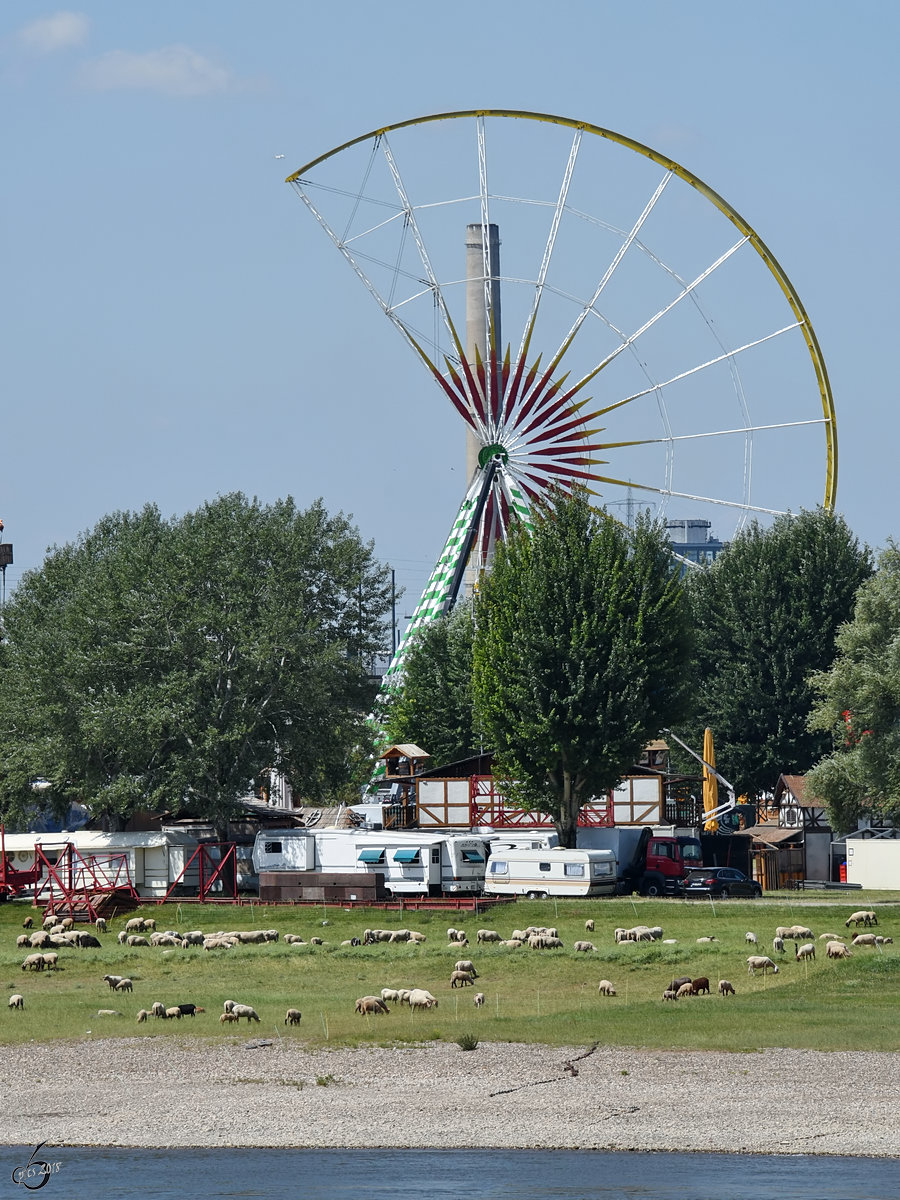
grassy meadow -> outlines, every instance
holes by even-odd
[[[0,905],[0,976],[7,991],[0,1009],[0,1043],[125,1036],[278,1037],[316,1046],[388,1045],[472,1036],[487,1041],[622,1045],[675,1049],[725,1049],[748,1052],[771,1046],[829,1050],[859,1049],[893,1051],[900,1048],[900,900],[877,893],[843,896],[788,893],[753,901],[702,901],[622,899],[519,902],[496,906],[478,917],[455,912],[405,912],[314,906],[147,905],[135,914],[155,918],[158,930],[279,929],[279,933],[324,938],[324,946],[271,943],[227,950],[130,948],[116,942],[127,916],[112,921],[99,949],[60,950],[59,970],[36,973],[20,969],[28,950],[15,947],[24,919],[31,914],[38,929],[42,914],[19,901]],[[782,957],[771,952],[775,926],[797,923],[852,938],[843,921],[859,907],[877,909],[880,924],[873,932],[895,937],[897,945],[853,949],[850,960],[828,960],[819,940],[815,962],[794,962],[792,943]],[[389,1015],[361,1016],[353,1012],[356,998],[385,988],[425,987],[440,1001],[438,1009],[416,1012],[392,1004]],[[503,937],[530,924],[556,926],[565,948],[539,951],[475,944],[478,927],[497,929]],[[427,935],[426,943],[341,947],[368,927],[417,929]],[[664,1004],[661,994],[673,976],[709,977],[713,994]],[[192,1019],[135,1021],[136,1013],[158,1000],[167,1006],[190,1002],[207,1010]],[[658,925],[677,943],[615,944],[612,930],[637,924]],[[218,1019],[227,998],[256,1007],[261,1024],[221,1025]],[[456,958],[472,958],[480,975],[475,987],[451,990],[448,980]],[[773,955],[782,967],[777,975],[749,977],[745,957],[754,952]],[[107,972],[133,978],[133,994],[112,993],[102,978]],[[464,927],[471,942],[466,950],[448,946],[446,931],[449,925]],[[718,979],[729,978],[738,993],[724,1000],[715,993]],[[299,1008],[304,1016],[296,1028],[283,1025],[287,1007]],[[14,991],[25,996],[25,1011],[10,1010],[5,1002]],[[596,985],[604,978],[615,984],[616,997],[600,997]],[[578,939],[592,940],[596,953],[576,953],[571,946]],[[747,930],[757,933],[759,949],[744,942]],[[472,994],[484,991],[486,1004],[476,1010]],[[586,918],[595,920],[594,933],[584,932]],[[121,1016],[97,1015],[99,1009],[115,1009]]]

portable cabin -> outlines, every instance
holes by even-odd
[[[524,895],[531,899],[609,895],[615,892],[617,884],[617,860],[613,851],[602,849],[554,849],[505,850],[491,851],[485,882],[485,893],[499,895]]]

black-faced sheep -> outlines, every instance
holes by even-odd
[[[775,952],[784,953],[785,951],[784,939],[780,936],[775,936],[773,939],[773,948]]]
[[[143,918],[139,917],[128,919],[124,927],[125,934],[143,932],[145,928],[145,923]]]
[[[475,968],[474,963],[470,960],[457,960],[454,967],[454,971],[463,971],[469,974],[474,978],[479,978],[478,973]]]
[[[465,971],[455,970],[451,973],[450,980],[450,984],[451,988],[470,986],[474,986],[474,979],[472,975]]]
[[[30,916],[23,921],[22,926],[25,929],[31,929],[33,926],[33,918]]]
[[[8,1003],[8,1007],[12,1009],[24,1009],[24,997],[20,994],[17,993],[10,996]]]
[[[616,989],[610,980],[602,979],[598,985],[598,993],[603,996],[616,996]]]
[[[150,1014],[155,1018],[164,1019],[166,1018],[166,1010],[164,1005],[160,1002],[154,1002],[151,1006]]]
[[[49,970],[53,970],[57,968],[59,956],[56,952],[43,953],[45,968]]]
[[[475,1007],[482,1007],[485,1002],[485,994],[481,992],[477,992],[473,998]]]
[[[43,955],[39,953],[27,955],[20,966],[22,970],[42,971],[45,965]]]
[[[107,920],[101,916],[95,918],[95,927],[98,933],[107,933]]]
[[[589,919],[585,921],[585,932],[593,932],[595,927],[594,919]]]
[[[246,1018],[248,1024],[252,1021],[260,1022],[260,1018],[256,1011],[252,1006],[241,1004],[235,1004],[231,1011],[233,1015],[237,1015],[238,1019],[242,1018]]]
[[[725,997],[736,994],[733,984],[729,981],[725,979],[721,979],[718,983],[717,990],[720,996]]]
[[[795,961],[811,959],[814,960],[816,956],[814,943],[806,943],[799,946],[795,945]]]
[[[851,914],[845,923],[845,927],[849,928],[851,924],[858,926],[862,924],[866,926],[878,924],[876,913],[872,910],[860,910]]]
[[[756,934],[752,932],[746,932],[745,935],[745,942],[749,944],[758,945],[758,939]]]
[[[748,974],[754,975],[757,970],[762,970],[764,975],[770,970],[774,973],[778,973],[779,969],[777,965],[771,959],[766,956],[758,956],[749,956],[746,960],[748,964]]]
[[[133,992],[133,980],[127,977],[123,977],[117,982],[114,990],[122,991]]]
[[[302,1015],[300,1011],[294,1008],[289,1008],[287,1011],[284,1023],[287,1025],[299,1025]]]
[[[18,949],[30,947],[30,940],[29,935],[25,934],[17,936],[16,945]]]
[[[355,1006],[355,1012],[362,1015],[369,1015],[388,1014],[390,1011],[384,1001],[375,996],[365,996],[357,999]]]
[[[852,940],[852,945],[857,946],[870,946],[874,947],[876,944],[875,935],[870,933],[863,934],[857,934]]]
[[[386,1003],[400,1003],[400,993],[398,989],[382,988],[380,994],[382,1000]]]

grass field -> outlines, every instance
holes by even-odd
[[[655,901],[636,899],[522,902],[499,906],[479,917],[447,912],[399,912],[331,907],[148,905],[137,913],[155,918],[158,930],[277,928],[281,934],[323,937],[326,945],[293,947],[282,942],[226,950],[130,948],[116,942],[126,917],[112,921],[99,949],[61,950],[58,971],[24,972],[16,939],[28,914],[39,928],[41,914],[20,902],[0,904],[0,975],[7,990],[0,1013],[0,1043],[124,1036],[234,1038],[237,1028],[218,1023],[224,999],[254,1005],[262,1024],[240,1025],[240,1036],[282,1037],[313,1045],[398,1044],[471,1035],[482,1040],[558,1044],[604,1044],[677,1049],[726,1049],[749,1052],[770,1046],[816,1049],[900,1050],[900,900],[877,893],[843,896],[788,893],[757,901]],[[849,960],[829,961],[819,940],[816,961],[795,963],[790,942],[777,976],[748,976],[747,953],[769,953],[776,925],[806,924],[814,931],[854,935],[843,926],[849,912],[861,907],[879,911],[879,933],[898,939],[882,949],[855,948]],[[354,1013],[355,998],[389,987],[427,987],[439,1000],[439,1008],[419,1013],[395,1005],[387,1016],[363,1017]],[[540,951],[475,944],[478,927],[496,928],[503,937],[530,924],[557,926],[565,949]],[[425,943],[343,947],[339,944],[369,927],[418,929],[428,937]],[[207,1009],[191,1020],[134,1022],[138,1010],[158,1001],[167,1006],[190,1002]],[[713,994],[668,1004],[660,999],[670,978],[708,976]],[[613,929],[637,924],[658,925],[677,943],[614,944]],[[480,975],[475,988],[451,990],[448,980],[456,958],[472,958]],[[134,994],[112,993],[102,979],[107,972],[133,978]],[[471,940],[467,950],[447,946],[447,926],[464,926]],[[738,994],[726,1000],[714,994],[719,978],[731,979]],[[304,1015],[298,1027],[283,1026],[286,1008],[298,1007]],[[25,996],[25,1011],[9,1010],[4,1000],[15,991]],[[616,997],[599,997],[596,985],[605,977],[616,985]],[[571,948],[577,939],[592,939],[596,953],[577,953]],[[758,934],[758,952],[744,941],[747,930]],[[485,992],[485,1006],[474,1008],[473,991]],[[588,917],[595,919],[595,933],[584,933]],[[97,1016],[103,1008],[117,1010],[122,1016]],[[714,943],[697,944],[700,936],[713,936]]]

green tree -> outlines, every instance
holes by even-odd
[[[687,701],[687,670],[691,643],[688,606],[663,528],[642,517],[631,531],[590,507],[585,495],[557,495],[535,515],[533,532],[518,527],[501,548],[477,598],[474,661],[475,701],[486,742],[495,751],[495,768],[527,808],[552,814],[563,846],[574,846],[578,811],[591,797],[611,790],[660,727],[681,717]]]
[[[885,821],[900,822],[900,549],[893,542],[879,556],[877,574],[860,587],[852,619],[837,632],[837,655],[829,670],[816,673],[810,682],[817,699],[809,719],[810,728],[828,737],[834,749],[817,763],[807,778],[808,791],[826,805],[834,828],[845,832],[856,827],[858,816],[869,815]]]
[[[283,771],[300,794],[323,798],[344,782],[353,748],[366,736],[364,718],[374,697],[367,666],[383,647],[389,600],[388,576],[344,516],[328,516],[320,502],[301,512],[289,498],[266,507],[235,493],[224,496],[179,519],[164,520],[154,507],[108,516],[75,543],[52,551],[40,570],[26,574],[4,612],[5,636],[0,655],[0,727],[4,746],[0,799],[5,811],[22,814],[33,800],[32,781],[44,778],[51,786],[41,797],[61,808],[78,799],[113,824],[138,807],[187,806],[221,825],[266,767]]]
[[[689,580],[696,634],[694,721],[687,728],[690,739],[700,747],[705,726],[713,730],[718,768],[739,792],[756,796],[773,788],[780,773],[805,773],[829,747],[826,739],[808,729],[807,720],[813,698],[808,676],[832,663],[837,629],[851,615],[858,586],[871,575],[871,556],[851,532],[842,517],[821,509],[778,517],[769,529],[755,523],[740,533],[709,569],[692,573]]]
[[[481,746],[474,724],[472,678],[474,632],[474,617],[471,603],[462,603],[447,615],[424,626],[414,638],[406,653],[401,687],[389,698],[386,725],[387,735],[392,742],[411,742],[419,745],[431,755],[436,764],[452,762],[476,752]]]

